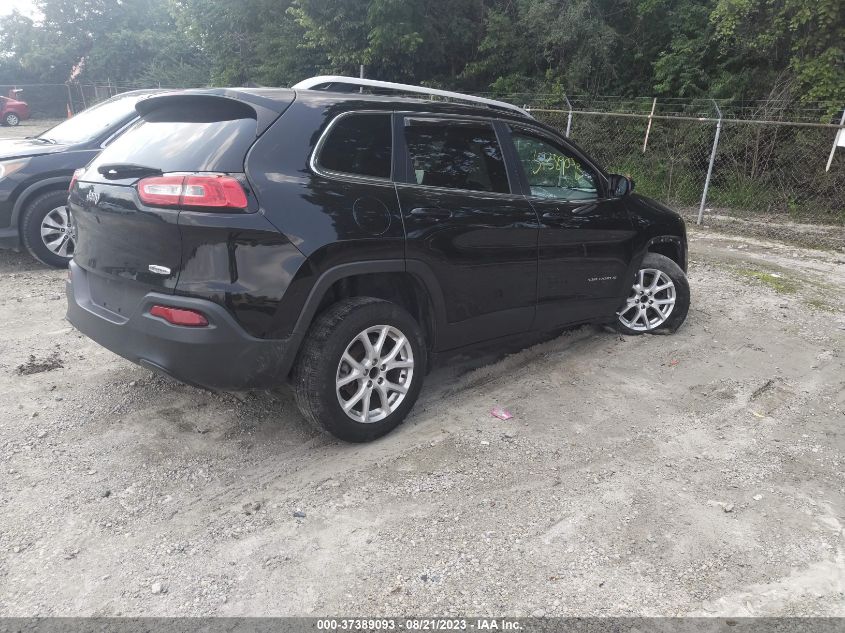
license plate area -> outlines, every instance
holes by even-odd
[[[108,279],[92,273],[89,277],[89,289],[92,302],[99,307],[123,318],[127,319],[133,314],[144,297],[150,289],[136,283],[125,280]]]

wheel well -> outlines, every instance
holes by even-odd
[[[19,212],[17,218],[17,223],[20,231],[25,214],[26,208],[36,199],[45,194],[60,191],[67,191],[70,182],[69,178],[67,182],[53,182],[28,192],[26,194],[19,206]]]
[[[675,242],[666,240],[653,243],[648,246],[648,252],[660,254],[670,259],[683,269],[684,265],[682,261],[681,253],[679,245]]]
[[[324,295],[316,313],[321,313],[331,305],[342,299],[359,296],[373,297],[401,305],[405,309],[417,320],[423,330],[429,348],[434,340],[434,313],[430,297],[422,282],[409,273],[400,272],[363,274],[345,277],[333,283]]]

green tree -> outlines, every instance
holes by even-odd
[[[500,2],[490,8],[485,18],[485,35],[480,43],[478,59],[467,66],[466,75],[484,81],[500,92],[514,91],[519,88],[549,90],[558,85],[566,86],[569,91],[594,92],[607,89],[617,82],[622,73],[615,61],[620,40],[619,35],[603,16],[603,5],[596,0],[514,0],[510,2]]]
[[[724,57],[728,59],[726,69],[737,71],[755,67],[771,79],[785,70],[792,76],[801,99],[805,101],[845,100],[845,5],[839,0],[718,0],[711,16]]]
[[[124,2],[114,2],[110,0],[36,0],[36,7],[42,16],[37,22],[15,13],[0,20],[0,49],[4,54],[0,69],[11,81],[24,82],[62,83],[71,79],[96,82],[111,80],[122,83],[130,83],[148,78],[153,71],[166,69],[177,78],[193,77],[194,83],[205,83],[204,57],[198,48],[192,46],[175,26],[169,0],[135,0]]]
[[[357,75],[361,63],[369,77],[475,91],[551,93],[553,100],[565,93],[598,93],[637,96],[698,97],[831,101],[839,108],[845,97],[845,6],[841,0],[413,0],[80,0],[34,0],[42,17],[35,21],[16,13],[0,18],[0,81],[62,83],[72,77],[85,81],[179,86],[214,85],[289,85],[314,73]]]

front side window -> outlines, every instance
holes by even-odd
[[[389,113],[362,114],[342,115],[331,128],[319,154],[318,166],[329,171],[352,175],[389,179],[391,175],[391,119]]]
[[[529,132],[513,130],[512,137],[520,161],[527,178],[531,195],[537,197],[565,200],[592,200],[598,198],[598,180],[596,174],[592,169],[563,149]]]
[[[405,138],[412,169],[412,176],[418,185],[487,192],[510,193],[503,155],[494,130],[489,123],[410,118],[405,121]]]

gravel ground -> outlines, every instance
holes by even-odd
[[[674,336],[625,337],[587,326],[520,352],[434,371],[409,421],[390,436],[370,445],[344,445],[306,426],[286,391],[214,395],[152,375],[81,337],[64,320],[64,272],[45,269],[24,255],[0,251],[0,615],[492,615],[845,615],[845,460],[845,416],[845,256],[693,230],[690,275],[694,302],[686,325]],[[495,404],[510,408],[515,418],[504,423],[488,413]]]

